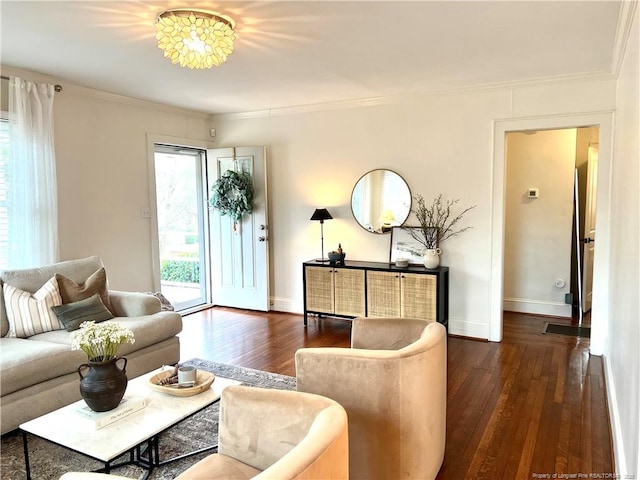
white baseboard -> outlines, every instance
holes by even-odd
[[[487,339],[489,336],[489,325],[484,323],[467,321],[459,318],[453,318],[449,317],[449,332],[450,334],[481,339]],[[271,297],[271,310],[275,311],[299,314],[303,314],[303,307],[298,305],[294,300],[286,298]]]
[[[631,476],[626,476],[635,472],[626,472],[626,458],[618,406],[617,395],[617,391],[614,378],[610,368],[610,364],[607,357],[603,354],[602,359],[604,366],[605,384],[607,395],[608,407],[612,436],[615,466],[615,472],[620,475],[620,478],[636,478]]]
[[[303,314],[303,307],[297,306],[295,301],[291,299],[285,298],[275,297],[271,297],[270,301],[271,305],[271,310],[283,312],[292,313]]]
[[[507,311],[530,314],[564,317],[571,318],[572,314],[572,309],[571,305],[559,302],[546,302],[528,299],[514,298],[504,298],[503,303],[503,309]]]
[[[482,339],[489,339],[489,325],[485,323],[465,321],[465,320],[458,318],[451,318],[450,316],[448,330],[449,334]]]

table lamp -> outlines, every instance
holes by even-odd
[[[323,227],[324,221],[328,220],[333,218],[326,208],[321,208],[315,210],[310,220],[315,221],[319,221],[321,228],[321,257],[315,260],[318,262],[326,262],[329,260],[324,258],[324,248]]]

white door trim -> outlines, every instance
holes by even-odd
[[[498,342],[502,340],[503,333],[502,322],[503,301],[505,202],[506,144],[506,133],[514,131],[571,128],[598,125],[600,147],[596,217],[596,228],[599,233],[598,240],[598,247],[595,251],[594,268],[593,297],[590,350],[592,354],[601,355],[605,344],[606,326],[609,321],[609,296],[608,287],[610,273],[609,269],[610,217],[614,112],[593,112],[581,114],[498,120],[494,120],[494,148],[492,172],[491,253],[490,296],[490,319],[489,340]]]

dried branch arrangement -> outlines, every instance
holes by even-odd
[[[474,205],[463,210],[460,214],[456,215],[452,212],[452,208],[459,202],[459,199],[445,201],[441,193],[435,198],[430,206],[427,206],[423,197],[419,194],[414,196],[417,205],[411,210],[417,218],[420,229],[416,229],[406,228],[410,235],[427,249],[434,249],[441,245],[444,241],[451,237],[458,235],[473,227],[458,228],[458,224],[464,215],[477,206]]]

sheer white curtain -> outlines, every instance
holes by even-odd
[[[8,268],[24,268],[48,264],[58,261],[57,190],[53,128],[53,110],[54,86],[24,81],[16,77],[11,77],[9,83],[9,159],[7,172],[8,248]]]

